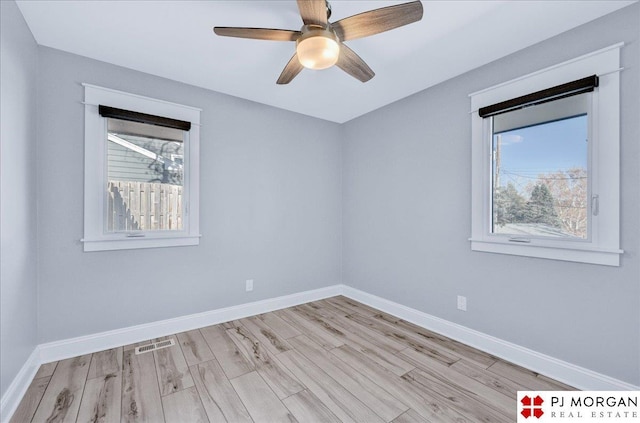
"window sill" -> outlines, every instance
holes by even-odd
[[[522,256],[576,262],[612,266],[620,266],[620,256],[624,250],[595,248],[587,246],[576,246],[572,248],[548,245],[522,244],[512,244],[507,241],[469,239],[472,251],[477,251]]]
[[[161,237],[157,236],[139,237],[130,237],[122,236],[118,237],[97,239],[82,239],[84,246],[84,252],[121,250],[130,249],[159,248],[168,247],[191,246],[199,245],[200,236],[169,236]]]

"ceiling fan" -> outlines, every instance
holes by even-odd
[[[296,0],[304,24],[300,31],[276,29],[231,27],[214,27],[215,34],[221,36],[278,41],[296,41],[296,52],[285,67],[277,81],[277,84],[287,84],[293,80],[304,67],[312,69],[325,69],[335,65],[350,75],[363,82],[370,80],[375,74],[367,64],[352,50],[343,43],[346,41],[366,37],[400,27],[421,20],[423,15],[423,8],[420,0],[372,10],[348,17],[332,23],[328,21],[331,15],[331,6],[327,0]]]

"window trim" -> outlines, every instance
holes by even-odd
[[[471,250],[478,251],[614,266],[620,266],[620,217],[620,93],[619,82],[620,50],[624,43],[614,45],[495,86],[470,94],[472,129],[472,188],[471,205],[472,217]],[[564,240],[529,238],[523,243],[512,242],[506,237],[497,237],[492,234],[490,228],[491,147],[489,143],[491,137],[485,137],[490,127],[490,118],[484,119],[477,112],[482,108],[582,78],[595,74],[599,77],[599,87],[593,92],[590,160],[591,196],[598,195],[599,211],[597,216],[591,216],[591,240]]]
[[[85,154],[84,183],[84,236],[82,240],[85,252],[96,251],[199,245],[199,159],[200,115],[201,109],[83,83],[85,94],[85,138],[84,142]],[[190,128],[185,139],[185,154],[188,158],[188,166],[184,175],[185,207],[182,231],[144,231],[133,233],[106,233],[104,224],[106,208],[105,199],[106,180],[107,118],[99,115],[99,105],[182,121],[190,123]]]

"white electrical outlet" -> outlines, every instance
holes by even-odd
[[[461,295],[457,296],[457,306],[458,310],[465,311],[467,311],[467,298],[464,296],[459,296]]]
[[[253,291],[254,281],[252,280],[246,280],[246,292]]]

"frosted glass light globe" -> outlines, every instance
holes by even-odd
[[[298,59],[302,65],[307,68],[319,70],[328,68],[334,65],[338,60],[340,51],[340,47],[336,37],[332,32],[325,30],[312,30],[300,37],[297,42],[296,50]]]

